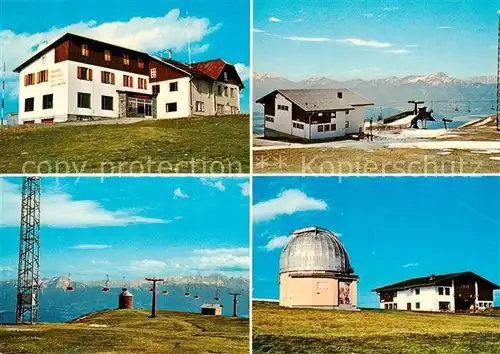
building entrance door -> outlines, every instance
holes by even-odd
[[[152,104],[147,102],[146,101],[145,108],[145,118],[153,118],[152,115]]]
[[[412,310],[411,303],[407,303],[407,310],[410,311]]]

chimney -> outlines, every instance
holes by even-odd
[[[172,59],[172,49],[168,49],[168,59]]]

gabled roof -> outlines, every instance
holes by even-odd
[[[201,77],[207,80],[214,81],[213,79],[204,73],[198,70],[192,66],[176,61],[172,59],[166,59],[161,57],[155,56],[149,56],[152,58],[164,64],[166,64],[190,76],[194,76]]]
[[[467,275],[472,276],[479,278],[484,281],[491,284],[496,289],[500,289],[500,286],[497,285],[487,280],[472,272],[468,271],[468,272],[451,273],[447,274],[427,276],[426,277],[414,278],[382,287],[372,290],[374,292],[378,292],[404,290],[419,287],[435,286],[439,285],[445,281],[454,279],[458,277]]]
[[[223,60],[219,58],[218,59],[201,62],[196,63],[192,64],[193,67],[198,70],[204,73],[208,76],[212,78],[213,80],[217,80],[220,76],[224,69],[226,65],[230,65]]]
[[[374,105],[374,103],[347,89],[278,89],[256,101],[259,103],[265,103],[269,97],[274,96],[279,93],[285,97],[305,111],[309,112],[316,111],[343,110],[353,110],[357,106],[363,106]],[[342,91],[343,97],[342,99],[338,98],[338,93]]]
[[[111,47],[129,51],[137,53],[143,55],[148,55],[147,53],[141,52],[136,50],[115,45],[110,43],[104,42],[90,38],[81,36],[74,34],[70,33],[66,33],[48,45],[43,49],[33,55],[27,60],[13,70],[18,73],[27,66],[45,54],[52,49],[56,47],[67,40],[73,39],[77,39],[89,41],[97,43]]]

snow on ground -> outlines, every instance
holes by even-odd
[[[489,158],[492,160],[495,160],[500,161],[500,156],[494,156]]]
[[[104,327],[105,328],[109,327],[108,325],[100,324],[89,324],[89,327],[96,327],[100,328]]]
[[[422,141],[424,142],[402,143],[392,143],[387,145],[387,147],[392,148],[409,148],[432,149],[440,150],[445,149],[450,149],[482,151],[495,151],[500,149],[500,141]]]
[[[400,131],[394,132],[385,132],[387,131],[373,132],[377,137],[389,139],[399,140],[412,139],[421,139],[432,138],[443,137],[448,135],[451,136],[447,130],[443,129],[405,129]],[[457,136],[455,131],[453,136]]]
[[[5,329],[6,331],[21,332],[28,332],[37,331],[37,329],[31,328],[14,328],[10,327]]]

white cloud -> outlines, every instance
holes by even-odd
[[[17,33],[8,29],[0,31],[0,42],[4,47],[4,59],[7,64],[7,74],[11,79],[17,76],[12,70],[25,61],[35,53],[66,33],[71,33],[145,52],[153,53],[170,48],[177,52],[186,50],[188,41],[195,45],[196,50],[208,49],[207,45],[196,46],[209,35],[219,29],[222,24],[211,24],[208,18],[189,17],[189,28],[185,17],[181,17],[180,9],[174,9],[160,17],[136,17],[123,21],[119,21],[99,23],[95,21],[81,22],[70,24],[64,27],[53,27],[44,32],[30,33]]]
[[[174,218],[175,220],[179,220],[183,218],[182,216],[175,216]]]
[[[205,249],[193,250],[193,255],[182,259],[174,260],[176,264],[180,264],[183,268],[205,270],[217,270],[231,268],[249,269],[250,263],[249,248],[219,248],[217,249]]]
[[[314,42],[327,42],[332,40],[327,38],[321,37],[284,37],[287,39],[295,41],[299,41]]]
[[[205,52],[209,49],[210,45],[208,44],[205,44],[201,45],[195,45],[191,47],[191,54],[193,54],[193,55]]]
[[[409,263],[407,264],[402,266],[403,268],[414,267],[418,266],[418,263]]]
[[[255,204],[253,207],[253,216],[254,222],[270,221],[280,215],[290,215],[300,211],[323,210],[327,209],[327,203],[322,200],[320,200],[309,197],[303,192],[299,190],[292,189],[281,192],[276,198]]]
[[[175,189],[173,193],[174,195],[174,199],[179,198],[186,198],[190,197],[188,195],[183,193],[180,187],[179,187]]]
[[[132,271],[140,273],[142,272],[146,272],[157,271],[163,269],[167,267],[167,263],[166,263],[162,261],[146,259],[142,259],[144,260],[137,261],[133,261],[127,268]]]
[[[397,11],[401,8],[398,7],[386,7],[382,10],[390,12]]]
[[[407,44],[409,45],[405,45],[405,47],[416,48],[416,47],[420,47],[420,45],[416,44]]]
[[[250,194],[250,184],[249,182],[245,182],[241,184],[238,185],[240,186],[242,195],[247,196],[251,195]]]
[[[9,272],[14,270],[14,268],[10,266],[0,266],[0,272]]]
[[[270,22],[278,23],[282,22],[282,20],[278,18],[274,17],[271,17],[267,20]]]
[[[384,48],[392,46],[392,44],[391,43],[381,42],[373,40],[364,40],[357,38],[344,38],[346,39],[341,39],[335,40],[338,42],[351,44],[357,46],[364,46],[378,48]]]
[[[386,50],[385,52],[399,55],[401,54],[405,54],[409,53],[409,51],[405,49],[395,49],[393,50]]]
[[[226,189],[226,187],[224,186],[222,181],[213,181],[213,179],[205,178],[201,178],[201,181],[202,185],[208,186],[219,190],[220,191],[225,191]]]
[[[265,31],[260,29],[254,28],[253,27],[253,32],[258,33],[264,33]]]
[[[453,29],[453,27],[451,26],[438,26],[437,29]]]
[[[266,250],[271,251],[275,249],[284,247],[289,241],[290,240],[292,236],[288,236],[279,236],[271,238],[267,244],[264,247]]]
[[[132,224],[145,224],[166,223],[169,221],[161,219],[142,217],[129,210],[123,210],[111,211],[102,206],[98,201],[90,200],[74,200],[72,196],[64,192],[47,190],[41,194],[41,222],[44,226],[64,228],[76,228],[110,226],[124,226]],[[0,227],[11,226],[19,226],[20,220],[20,203],[21,197],[20,186],[9,182],[5,179],[0,179]]]
[[[249,79],[250,75],[250,71],[249,67],[244,64],[240,63],[238,63],[234,65],[236,70],[242,81],[245,81]]]
[[[80,245],[73,246],[68,248],[75,249],[84,250],[88,250],[105,249],[112,248],[112,246],[111,245],[99,244],[78,244]],[[95,262],[93,261],[92,261],[93,263]]]
[[[110,263],[106,260],[101,260],[103,261],[97,260],[92,260],[91,263],[97,265],[107,265]]]

